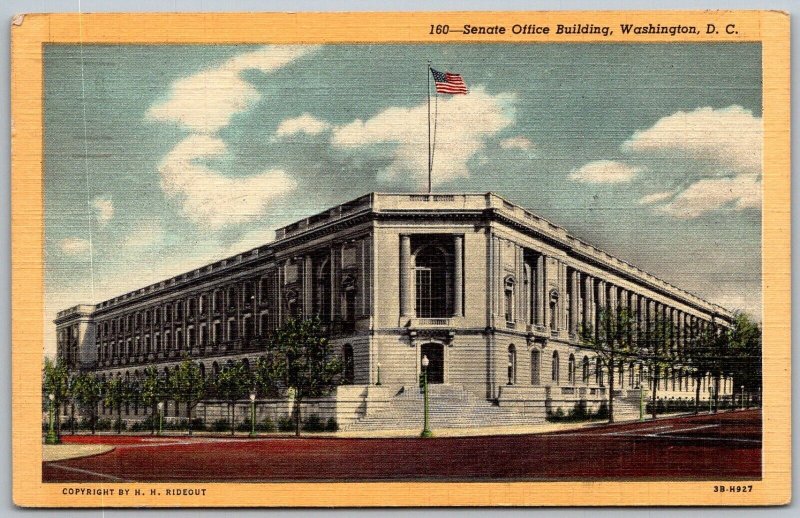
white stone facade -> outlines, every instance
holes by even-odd
[[[580,345],[580,328],[595,323],[600,307],[626,307],[644,323],[655,316],[672,321],[679,332],[672,344],[676,364],[664,374],[659,390],[666,398],[694,398],[695,383],[680,360],[685,343],[685,330],[714,321],[726,326],[733,317],[728,311],[677,288],[568,234],[565,230],[493,194],[369,194],[278,230],[274,242],[93,306],[82,305],[59,312],[57,319],[58,353],[73,369],[92,370],[102,377],[140,375],[147,366],[156,365],[161,372],[175,367],[184,353],[200,363],[206,376],[212,376],[229,361],[247,358],[251,366],[267,345],[266,335],[289,317],[320,317],[345,361],[346,386],[339,391],[347,412],[324,412],[346,421],[351,412],[362,412],[352,399],[369,399],[366,388],[377,384],[379,363],[382,389],[372,392],[381,395],[417,385],[422,354],[431,359],[430,381],[458,385],[474,395],[496,403],[521,408],[544,403],[567,410],[581,398],[593,405],[606,397],[607,383],[597,372],[594,352]],[[627,361],[614,382],[623,397],[639,386],[640,366]],[[731,381],[722,382],[721,396],[732,394]],[[702,380],[701,393],[707,398],[709,380]]]

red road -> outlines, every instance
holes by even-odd
[[[761,414],[754,410],[594,428],[547,434],[424,439],[274,438],[197,438],[133,436],[65,436],[65,442],[90,442],[116,445],[116,450],[98,456],[43,464],[44,482],[141,481],[157,482],[180,481],[369,480],[486,480],[497,479],[542,480],[627,479],[642,480],[665,479],[759,479],[761,475]]]

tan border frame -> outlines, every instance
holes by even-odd
[[[31,15],[15,18],[12,33],[12,375],[13,383],[12,416],[13,498],[18,505],[50,507],[213,506],[421,506],[556,505],[750,505],[787,503],[791,496],[790,263],[790,213],[789,16],[782,12],[764,11],[550,12],[307,13],[75,14]],[[608,43],[679,42],[758,42],[762,43],[764,150],[762,231],[762,262],[764,346],[763,479],[752,483],[752,493],[714,493],[713,485],[727,481],[685,482],[487,482],[449,483],[431,482],[130,484],[126,483],[48,484],[41,483],[41,389],[43,298],[43,43],[169,44],[346,43],[445,43],[510,42],[570,43],[594,41]],[[430,23],[450,26],[531,23],[542,25],[585,23],[616,26],[620,23],[676,25],[736,24],[737,34],[624,36],[617,31],[607,38],[581,34],[569,37],[498,35],[490,36],[428,35]],[[125,488],[206,487],[206,497],[78,497],[61,494],[66,486]]]

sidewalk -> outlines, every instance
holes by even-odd
[[[114,446],[99,444],[60,444],[58,445],[43,445],[42,462],[48,462],[79,458],[97,455],[114,450]]]

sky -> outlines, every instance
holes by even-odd
[[[45,351],[55,351],[55,312],[78,303],[95,303],[271,241],[277,228],[368,192],[423,192],[427,187],[427,66],[463,75],[469,94],[434,96],[436,144],[433,177],[434,192],[494,192],[568,229],[571,233],[663,279],[729,309],[746,311],[761,319],[761,239],[762,113],[760,44],[527,44],[270,46],[48,45],[45,49]]]

